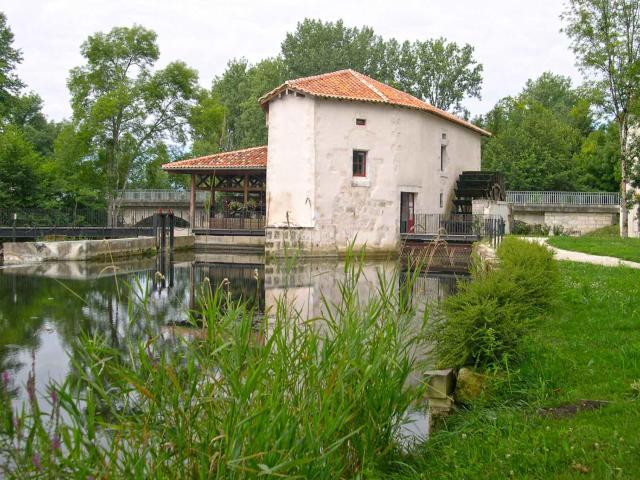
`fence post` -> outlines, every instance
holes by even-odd
[[[174,234],[175,218],[174,214],[172,210],[169,210],[169,248],[171,252],[173,252],[174,244]]]
[[[17,216],[17,212],[15,212],[13,213],[12,232],[12,240],[15,244],[16,240],[16,230]]]

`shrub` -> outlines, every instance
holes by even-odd
[[[498,249],[499,267],[488,271],[477,269],[469,283],[459,283],[459,293],[445,300],[435,314],[429,329],[429,337],[434,343],[434,352],[439,365],[450,367],[472,366],[484,369],[497,369],[519,357],[522,339],[535,323],[536,318],[545,313],[553,305],[554,291],[558,283],[558,273],[552,254],[546,247],[508,236]]]
[[[519,220],[515,220],[513,226],[512,230],[512,234],[517,235],[527,235],[531,233],[531,228],[528,224],[524,222]]]

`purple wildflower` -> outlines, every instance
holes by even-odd
[[[30,371],[28,377],[26,384],[26,388],[30,405],[34,406],[36,402],[35,389],[35,378],[34,376]]]
[[[51,447],[53,451],[59,451],[61,448],[61,441],[59,435],[55,434],[54,435],[51,440]]]
[[[32,463],[34,466],[38,471],[42,470],[42,466],[41,459],[40,455],[37,452],[33,454],[32,459]]]
[[[53,406],[57,406],[58,402],[58,398],[57,391],[53,388],[52,387],[50,394],[51,401]]]
[[[4,389],[7,390],[10,382],[11,378],[9,371],[6,370],[2,372],[2,381]]]

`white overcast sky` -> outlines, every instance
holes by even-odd
[[[536,77],[546,70],[571,76],[577,82],[581,81],[569,43],[562,32],[559,17],[565,2],[561,0],[372,0],[366,1],[344,0],[275,0],[269,1],[241,0],[0,0],[0,10],[5,12],[15,37],[14,45],[22,50],[24,59],[18,73],[30,90],[37,92],[44,100],[44,112],[56,121],[71,115],[66,81],[70,68],[83,63],[78,49],[87,36],[97,31],[107,31],[114,26],[129,26],[136,23],[157,31],[161,54],[160,66],[178,58],[199,71],[201,85],[209,86],[213,77],[223,72],[228,60],[235,57],[245,57],[252,62],[278,54],[285,33],[294,30],[298,21],[308,17],[334,21],[341,18],[350,26],[368,25],[385,38],[394,37],[401,41],[445,36],[448,40],[474,45],[476,59],[484,65],[483,99],[465,102],[473,114],[486,113],[501,97],[519,92],[528,78]]]

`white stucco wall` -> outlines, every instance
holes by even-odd
[[[297,96],[293,93],[273,101],[269,104],[268,127],[267,193],[266,191],[267,214],[266,227],[315,227],[313,216],[315,195],[315,121],[314,117],[315,103],[313,98]]]
[[[400,192],[415,192],[415,213],[445,213],[452,208],[453,189],[459,174],[464,170],[480,170],[481,136],[470,130],[424,112],[379,104],[294,97],[290,95],[271,102],[269,117],[269,158],[267,182],[267,198],[270,203],[267,226],[282,226],[282,216],[285,209],[294,212],[299,226],[312,227],[311,232],[297,232],[296,236],[309,248],[319,251],[343,250],[356,237],[356,247],[366,243],[369,250],[391,251],[398,247],[400,236]],[[352,176],[352,150],[368,151],[366,178]],[[443,132],[446,136],[447,152],[444,171],[440,172],[440,150]],[[307,125],[312,111],[314,139],[301,132],[301,124]],[[286,183],[298,182],[295,195],[284,191]],[[312,202],[311,219],[303,216],[309,207],[307,197]],[[308,148],[314,142],[314,158],[308,157]],[[366,119],[366,126],[356,125],[356,118]],[[292,129],[297,129],[297,135],[284,135]],[[440,207],[440,192],[444,197],[444,206]],[[307,107],[306,103],[314,103],[314,107]],[[267,231],[267,243],[272,238]],[[298,155],[300,149],[305,153]]]

